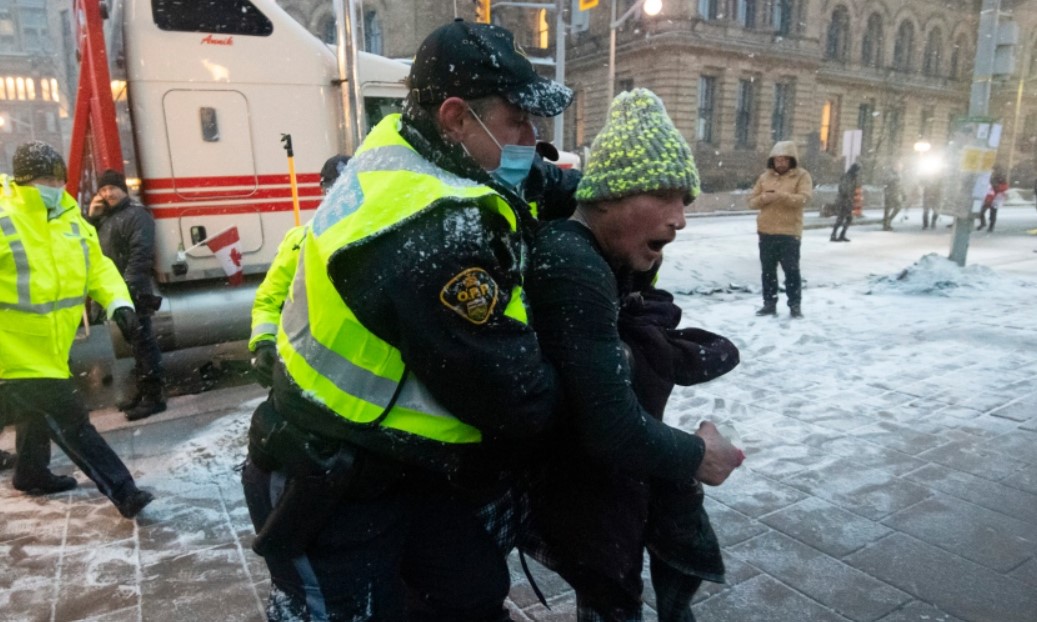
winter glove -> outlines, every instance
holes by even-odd
[[[253,371],[260,385],[268,389],[272,384],[272,376],[274,367],[277,357],[276,347],[274,342],[270,340],[264,340],[257,342],[252,361],[252,365]]]
[[[706,382],[727,373],[740,363],[738,348],[729,340],[711,332],[696,328],[685,328],[680,330],[672,329],[666,330],[666,337],[673,356],[672,379],[676,384],[684,386]]]
[[[131,344],[135,342],[140,332],[140,323],[136,313],[131,307],[120,307],[113,312],[113,320],[119,328],[126,342]]]

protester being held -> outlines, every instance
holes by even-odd
[[[98,192],[90,207],[90,220],[96,227],[101,247],[105,255],[112,260],[128,287],[140,324],[135,340],[130,343],[135,361],[134,372],[134,389],[130,396],[118,404],[118,408],[125,413],[127,420],[134,422],[166,410],[165,383],[161,351],[152,328],[152,317],[161,304],[162,298],[154,294],[152,282],[154,273],[155,245],[155,225],[153,217],[143,205],[129,197],[125,174],[109,168],[98,179]]]
[[[655,507],[689,510],[685,517],[662,513],[686,532],[711,531],[696,490],[697,481],[719,486],[741,462],[743,455],[707,421],[693,434],[662,424],[661,414],[673,383],[716,376],[737,364],[737,350],[728,341],[708,333],[675,331],[680,312],[667,294],[642,283],[636,288],[645,295],[628,310],[626,333],[635,339],[639,371],[651,378],[635,380],[621,340],[621,298],[630,291],[631,278],[658,266],[663,248],[685,224],[684,208],[700,190],[692,153],[655,94],[643,88],[620,94],[612,103],[605,127],[595,140],[576,194],[578,205],[572,219],[548,223],[536,236],[527,286],[540,345],[559,370],[566,402],[558,434],[551,437],[545,473],[534,479],[531,532],[524,548],[561,574],[576,590],[580,619],[640,619],[642,559],[648,536],[645,525],[650,497],[668,498]],[[680,564],[688,551],[670,548],[671,562],[653,553],[652,570],[657,592],[667,603],[668,620],[683,619],[701,577]],[[724,573],[717,548],[714,563],[705,574],[717,581]],[[674,531],[660,518],[655,524],[674,545]],[[643,402],[653,404],[654,413],[644,408],[632,384],[643,389]],[[716,362],[723,357],[727,363],[708,368],[704,361]]]
[[[257,535],[253,549],[262,554],[273,578],[268,617],[272,620],[301,619],[320,613],[334,620],[507,620],[504,602],[511,584],[505,554],[513,547],[522,513],[515,483],[536,435],[547,428],[560,398],[557,375],[542,355],[529,322],[523,289],[526,247],[536,224],[521,193],[534,157],[534,117],[555,117],[571,103],[572,91],[537,74],[508,31],[499,26],[457,20],[430,33],[417,52],[407,81],[410,89],[402,115],[389,115],[371,130],[307,227],[292,288],[281,315],[271,397],[254,412],[243,485]]]
[[[103,306],[131,344],[140,328],[129,292],[112,261],[103,255],[96,232],[82,215],[74,198],[64,190],[67,171],[63,158],[47,143],[35,141],[18,146],[13,158],[13,183],[4,178],[0,207],[0,222],[6,235],[0,238],[0,264],[14,267],[12,273],[0,276],[0,308],[4,313],[4,322],[0,324],[0,411],[17,423],[16,447],[18,455],[12,480],[14,488],[34,496],[70,490],[78,485],[74,477],[54,475],[49,469],[51,439],[55,442],[115,505],[123,517],[132,518],[154,499],[152,494],[138,488],[126,467],[91,424],[88,412],[77,392],[67,363],[76,331],[83,316],[84,293]]]
[[[992,232],[996,223],[999,208],[1004,204],[1009,186],[1007,176],[1001,166],[995,165],[990,178],[990,189],[985,196],[983,200],[979,217],[980,222],[976,230],[981,230],[987,226],[986,219],[986,215],[989,210],[990,218],[988,232]]]
[[[248,346],[253,355],[251,363],[258,382],[264,387],[271,387],[273,370],[276,360],[276,335],[284,302],[287,298],[298,262],[298,251],[305,233],[305,225],[300,225],[287,231],[263,280],[257,288],[251,312],[251,333]],[[326,195],[349,161],[349,156],[335,155],[325,161],[320,173],[320,184],[322,195]]]
[[[785,286],[791,318],[802,318],[801,304],[802,286],[800,268],[800,253],[804,210],[812,195],[812,179],[809,173],[798,165],[798,154],[794,141],[779,141],[773,147],[767,161],[767,170],[758,177],[749,195],[749,208],[760,211],[757,217],[757,230],[759,238],[759,251],[762,270],[762,287],[763,305],[755,314],[759,316],[775,315],[778,297],[777,270],[779,263],[785,276]]]
[[[837,217],[830,238],[830,242],[851,242],[846,236],[847,228],[851,225],[855,208],[861,201],[860,163],[854,162],[841,178],[838,186],[837,209]]]
[[[887,168],[885,173],[884,184],[884,194],[883,231],[893,231],[892,223],[902,209],[905,201],[905,193],[903,188],[900,170],[902,164],[898,161]]]

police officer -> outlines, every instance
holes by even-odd
[[[112,262],[102,254],[94,228],[83,217],[75,200],[63,190],[67,169],[61,156],[48,144],[36,141],[19,146],[13,158],[14,183],[5,177],[0,202],[0,266],[0,307],[5,321],[0,322],[0,411],[17,422],[17,458],[12,481],[14,487],[31,495],[56,493],[74,488],[78,484],[73,477],[55,475],[49,471],[50,441],[54,441],[115,505],[124,517],[131,518],[153,500],[151,493],[138,489],[128,470],[89,421],[88,412],[76,394],[67,361],[83,309],[85,295],[105,307],[129,342],[140,328],[126,285]]]
[[[535,222],[520,194],[535,154],[533,117],[555,117],[571,103],[572,91],[537,75],[507,29],[457,20],[434,31],[419,48],[409,76],[410,92],[402,115],[390,115],[372,129],[311,221],[301,245],[299,262],[277,334],[278,365],[274,368],[272,396],[254,413],[243,485],[258,537],[253,548],[264,555],[272,577],[269,619],[327,618],[358,620],[505,620],[510,577],[505,558],[521,513],[512,472],[529,454],[528,442],[547,427],[559,398],[556,374],[544,361],[529,322],[522,286],[528,240]]]

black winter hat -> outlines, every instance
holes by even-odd
[[[538,75],[525,54],[515,42],[513,33],[493,24],[468,23],[458,19],[433,31],[420,46],[411,68],[408,84],[415,101],[421,105],[438,104],[450,97],[474,99],[497,94],[527,112],[544,117],[553,117],[564,111],[572,101],[573,92],[563,85]]]
[[[330,187],[336,180],[350,160],[350,156],[336,155],[325,161],[320,172],[320,185],[326,188]]]
[[[14,182],[25,185],[40,177],[52,176],[62,180],[67,180],[67,168],[62,156],[50,145],[41,141],[33,141],[20,145],[16,150],[12,160]]]
[[[97,185],[98,189],[108,186],[114,186],[120,188],[123,192],[128,193],[128,188],[126,182],[126,178],[124,174],[113,169],[106,169],[97,180]]]

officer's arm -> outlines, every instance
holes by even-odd
[[[87,295],[106,309],[108,317],[112,317],[115,310],[120,307],[134,308],[125,282],[113,262],[103,254],[97,237],[96,230],[84,218],[80,217],[80,230],[87,248],[89,259],[89,271],[87,275]]]
[[[248,349],[255,351],[257,344],[264,340],[275,340],[284,303],[288,296],[298,262],[301,242],[306,228],[301,226],[289,230],[282,241],[264,279],[257,288],[251,312],[251,332]]]
[[[344,259],[341,253],[329,263],[330,276],[350,308],[370,330],[399,349],[410,373],[422,381],[435,398],[455,416],[492,437],[527,438],[547,426],[558,399],[556,374],[541,354],[518,287],[519,257],[510,255],[505,239],[507,227],[501,217],[472,207],[466,208],[455,205],[437,207]]]

